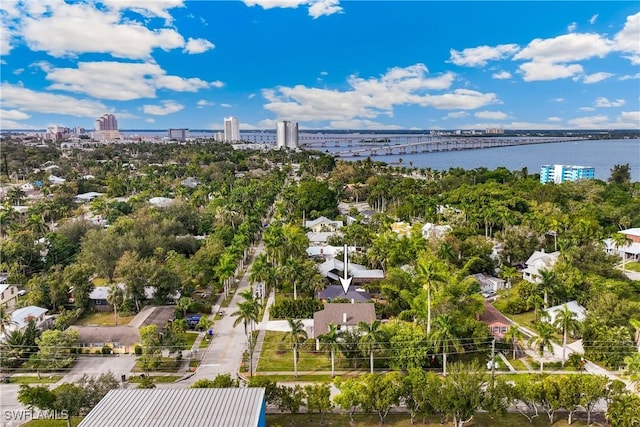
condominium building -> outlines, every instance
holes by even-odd
[[[95,140],[103,142],[110,141],[121,138],[118,128],[117,120],[113,114],[105,114],[99,118],[95,122],[95,131],[93,137]]]
[[[281,122],[277,122],[276,130],[276,134],[277,148],[285,148],[294,149],[298,148],[298,122],[283,121]]]
[[[549,182],[560,183],[567,181],[574,181],[582,179],[595,179],[595,170],[593,167],[570,165],[559,165],[545,165],[541,166],[540,177],[540,182],[544,184]]]
[[[239,123],[236,117],[225,117],[224,120],[224,142],[235,142],[240,140],[239,127]]]
[[[189,129],[184,128],[174,129],[170,129],[172,128],[168,129],[168,135],[169,139],[173,139],[179,141],[185,141],[188,137],[189,139]]]

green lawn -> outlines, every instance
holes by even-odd
[[[288,342],[282,338],[286,335],[282,332],[267,331],[258,363],[257,371],[293,371],[293,352]],[[330,372],[331,366],[330,359],[322,352],[315,353],[315,343],[309,339],[299,351],[298,371],[326,371]],[[339,369],[338,356],[336,354],[336,369]]]
[[[194,343],[198,336],[198,332],[194,332],[188,331],[185,335],[185,343],[184,350],[191,350],[192,347]]]
[[[183,376],[171,375],[164,375],[154,376],[152,375],[148,377],[155,383],[173,383]],[[139,383],[143,380],[138,376],[132,376],[127,379],[131,383]]]
[[[175,358],[171,357],[163,357],[158,368],[152,371],[155,372],[178,372],[182,362],[177,363]],[[144,372],[140,365],[139,359],[134,366],[133,372]]]
[[[21,427],[67,427],[67,423],[66,420],[49,420],[43,419],[41,420],[32,420],[26,423],[21,425]],[[79,425],[82,420],[82,417],[71,417],[71,424],[75,427]]]
[[[41,379],[36,376],[12,376],[9,383],[16,384],[48,384],[55,383],[61,380],[63,377],[59,375],[43,375]]]
[[[81,319],[76,322],[76,325],[83,326],[97,325],[98,326],[115,326],[115,317],[113,311],[108,312],[98,312],[92,313]],[[135,316],[118,316],[118,325],[127,325]]]
[[[280,427],[294,426],[317,427],[323,426],[342,427],[367,427],[379,425],[379,415],[367,414],[358,414],[354,416],[354,423],[350,423],[348,414],[324,414],[324,423],[320,424],[320,416],[316,414],[267,414],[266,423],[268,427],[282,426]],[[541,427],[550,425],[546,416],[542,415],[535,418],[531,425],[521,414],[508,414],[497,418],[493,418],[485,414],[477,414],[472,421],[464,426],[469,427],[512,427],[518,425],[525,425],[533,427]],[[436,427],[451,426],[452,423],[441,424],[438,417],[427,418],[426,423],[422,424],[422,419],[416,419],[416,423],[412,426],[410,422],[410,417],[406,414],[391,414],[386,417],[384,425],[394,427],[412,427],[417,426]],[[564,427],[568,426],[566,419],[556,420],[553,427]],[[575,421],[571,426],[587,426],[585,422]]]
[[[640,263],[636,262],[627,261],[625,265],[625,270],[640,272]]]
[[[211,341],[212,340],[206,339],[209,337],[206,337],[200,342],[199,347],[200,349],[207,348],[209,345]]]
[[[508,358],[509,361],[514,368],[515,369],[518,371],[527,371],[528,369],[520,359],[516,359],[514,360],[510,358]]]

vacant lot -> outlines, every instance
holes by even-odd
[[[92,313],[78,321],[77,324],[81,326],[89,326],[93,325],[102,326],[115,326],[115,317],[113,312],[95,312],[97,313]],[[118,325],[126,325],[132,320],[134,316],[118,316]]]

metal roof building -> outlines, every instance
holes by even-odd
[[[208,388],[190,389],[119,389],[110,391],[90,412],[80,423],[79,427],[235,427],[266,427],[265,388]]]

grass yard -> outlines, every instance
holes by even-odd
[[[516,359],[514,360],[510,358],[508,358],[509,361],[514,368],[515,369],[518,371],[527,371],[528,369],[520,359]]]
[[[529,329],[533,327],[535,319],[535,313],[533,310],[528,312],[517,314],[510,314],[502,313],[506,316],[511,319],[515,322]]]
[[[282,338],[286,335],[282,332],[267,331],[260,356],[258,362],[257,371],[269,372],[270,371],[286,371],[290,372],[294,370],[293,361],[293,352],[288,342]],[[315,345],[311,339],[299,350],[298,367],[298,371],[325,371],[330,372],[331,366],[330,358],[325,353],[321,352],[315,353]],[[340,369],[338,361],[341,358],[336,353],[336,369]]]
[[[61,380],[64,377],[60,375],[43,375],[41,379],[36,376],[13,376],[9,379],[11,384],[50,384],[55,383]]]
[[[183,376],[171,375],[160,375],[156,376],[150,375],[152,376],[147,376],[155,383],[173,383]],[[138,376],[132,376],[127,379],[131,383],[140,383],[142,380],[142,378]]]
[[[41,419],[39,420],[32,420],[28,422],[21,425],[21,427],[67,427],[67,423],[66,420],[53,420]],[[78,426],[83,419],[80,417],[71,417],[71,425],[74,427]]]
[[[163,357],[160,364],[157,368],[152,371],[155,372],[167,372],[169,373],[174,372],[178,372],[182,363],[182,362],[177,363],[175,358],[171,357]],[[135,364],[133,372],[141,373],[145,371],[140,367],[141,363],[138,359]]]
[[[640,272],[640,263],[636,262],[628,261],[625,264],[625,270],[627,270],[636,272]]]
[[[185,343],[184,350],[191,350],[193,345],[199,334],[196,332],[187,331],[185,334]]]
[[[76,325],[83,326],[89,326],[93,325],[102,326],[115,326],[115,319],[114,314],[111,310],[110,312],[98,312],[92,313],[81,319],[76,322]],[[135,316],[118,316],[118,326],[127,325]]]
[[[279,426],[284,427],[293,426],[316,427],[324,426],[339,427],[367,427],[380,425],[378,414],[358,414],[354,416],[354,423],[350,423],[348,414],[324,414],[324,423],[320,423],[320,416],[316,414],[268,414],[266,418],[266,426],[271,427]],[[525,425],[533,427],[541,427],[550,425],[546,416],[536,417],[531,425],[521,414],[508,414],[497,418],[493,418],[485,414],[477,414],[472,421],[464,426],[469,427],[512,427],[518,425]],[[392,427],[412,427],[416,426],[435,427],[452,426],[452,423],[441,424],[438,417],[428,418],[423,425],[421,417],[416,419],[416,423],[412,425],[408,414],[391,414],[386,417],[384,425]],[[557,421],[552,425],[556,427],[564,427],[568,426],[565,418]],[[576,421],[571,426],[587,426],[586,422]]]
[[[211,341],[211,340],[208,339],[208,337],[204,337],[206,338],[203,338],[199,345],[199,348],[202,349],[207,348],[209,345]]]

